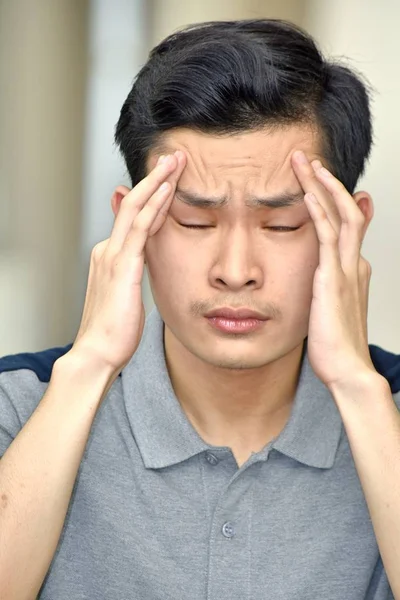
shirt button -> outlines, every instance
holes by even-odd
[[[223,535],[227,538],[232,538],[235,534],[234,526],[233,526],[232,522],[227,521],[222,527],[222,531]]]
[[[219,461],[219,460],[215,455],[210,452],[207,452],[206,455],[206,459],[209,463],[211,465],[215,466]]]

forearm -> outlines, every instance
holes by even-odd
[[[10,446],[0,461],[0,596],[5,600],[31,600],[36,597],[54,555],[62,529],[77,473],[93,421],[100,403],[110,384],[109,375],[80,360],[78,356],[66,355],[55,363],[52,377],[47,390],[37,409]]]
[[[400,600],[400,414],[394,402],[388,383],[377,374],[344,388],[332,392],[341,415],[370,514],[380,552],[393,594],[396,600]]]

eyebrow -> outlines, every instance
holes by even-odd
[[[251,196],[246,202],[246,206],[252,208],[285,208],[300,204],[304,202],[304,192],[296,193],[283,193],[267,197],[259,197]],[[180,189],[177,189],[175,193],[177,199],[190,206],[198,208],[204,208],[213,209],[220,208],[227,205],[229,202],[228,196],[216,197],[211,197],[207,198],[197,194]]]

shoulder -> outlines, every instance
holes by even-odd
[[[34,375],[39,382],[48,383],[50,379],[54,363],[59,358],[68,352],[72,348],[72,343],[65,346],[50,348],[38,352],[22,353],[0,357],[0,382],[8,379],[12,374],[17,376],[23,376],[22,372],[27,371]],[[392,393],[396,393],[400,391],[400,354],[396,354],[386,350],[378,346],[369,344],[371,358],[376,370],[387,379],[392,389]],[[12,380],[16,381],[15,376]]]
[[[72,344],[65,345],[67,346],[46,349],[38,352],[30,353],[22,353],[0,357],[0,375],[7,373],[19,373],[27,370],[34,374],[39,381],[45,383],[49,382],[54,364],[57,359],[68,352],[71,348]]]
[[[400,355],[387,351],[376,345],[369,345],[371,358],[376,370],[383,376],[386,378],[390,385],[393,394],[400,392]]]
[[[64,347],[52,348],[32,353],[22,353],[0,357],[0,456],[1,456],[37,407],[45,392],[51,376],[53,366],[56,360],[71,349],[72,343]]]
[[[371,358],[376,370],[383,376],[386,378],[390,386],[395,403],[400,411],[400,355],[398,354],[392,353],[379,347],[374,345],[369,345]]]

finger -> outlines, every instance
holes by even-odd
[[[349,275],[357,276],[365,222],[364,216],[351,195],[340,181],[336,178],[324,167],[319,167],[315,172],[318,179],[335,201],[341,221],[341,225],[339,241],[339,250],[343,271]]]
[[[301,186],[305,193],[309,192],[315,194],[326,213],[327,217],[335,231],[339,234],[340,228],[340,218],[332,199],[324,187],[317,178],[313,167],[303,151],[295,151],[292,156],[292,166]]]
[[[178,163],[177,168],[167,177],[166,181],[171,183],[171,195],[175,194],[176,187],[179,180],[186,165],[186,155],[182,151],[178,151],[173,155],[177,157]]]
[[[360,299],[361,312],[363,317],[364,329],[365,340],[368,340],[368,318],[369,298],[369,294],[370,284],[372,272],[371,264],[362,256],[360,256],[359,267],[359,277]]]
[[[134,221],[121,249],[121,254],[130,259],[142,257],[145,245],[152,227],[163,206],[167,203],[171,201],[171,184],[168,182],[164,182],[157,191],[150,199],[137,216]]]
[[[155,234],[161,227],[165,221],[175,194],[177,185],[186,164],[186,157],[184,153],[179,151],[175,153],[177,155],[179,164],[176,170],[165,180],[171,184],[171,188],[170,193],[160,210],[153,223],[149,232],[149,237]]]
[[[177,168],[179,163],[178,158],[174,155],[165,156],[163,162],[159,161],[153,170],[132,189],[130,193],[126,195],[122,202],[113,227],[110,238],[110,246],[114,251],[118,251],[122,246],[134,220],[143,207],[156,192],[164,181],[166,181]]]
[[[338,234],[332,225],[323,206],[318,200],[315,194],[309,192],[305,194],[304,199],[315,227],[319,243],[319,265],[323,271],[330,274],[332,278],[337,274],[342,273],[338,244]]]

